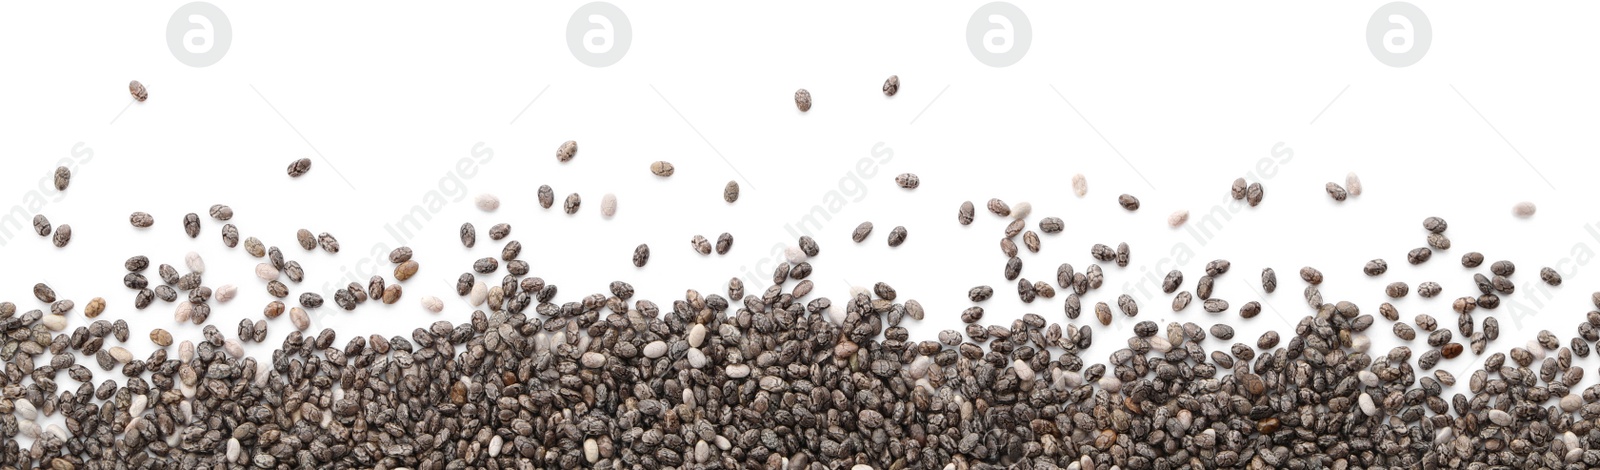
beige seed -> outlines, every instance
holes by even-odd
[[[1072,177],[1071,182],[1073,190],[1077,197],[1083,197],[1086,195],[1088,187],[1087,186],[1086,178],[1082,173],[1076,174]]]
[[[149,337],[152,342],[157,345],[164,348],[170,346],[173,340],[172,335],[167,330],[157,328],[151,331]]]
[[[195,353],[195,346],[193,342],[188,340],[186,340],[179,343],[178,354],[180,361],[187,362],[193,358]]]
[[[42,317],[40,323],[50,330],[53,331],[62,331],[66,326],[66,317],[62,315],[50,314]]]
[[[219,303],[225,303],[233,299],[237,294],[237,287],[231,284],[226,284],[216,289],[213,296]]]
[[[14,413],[19,417],[30,420],[34,420],[38,418],[37,408],[26,398],[18,398],[13,403]]]
[[[202,273],[205,271],[205,263],[198,253],[192,251],[185,254],[185,262],[187,267],[191,272]]]
[[[115,346],[107,349],[108,354],[119,364],[125,364],[132,361],[133,357],[132,353],[124,347],[119,346]]]
[[[1189,210],[1178,210],[1169,215],[1168,221],[1169,227],[1179,227],[1186,223],[1189,217]]]
[[[1030,202],[1021,202],[1011,207],[1011,212],[1010,216],[1014,219],[1024,219],[1031,214],[1032,206]]]
[[[235,359],[243,357],[244,353],[243,347],[237,338],[229,338],[224,341],[223,350]]]
[[[421,303],[424,308],[434,313],[441,313],[444,307],[442,300],[434,296],[426,296],[421,299]]]
[[[601,208],[601,213],[603,217],[610,218],[616,213],[617,203],[615,195],[611,193],[607,193],[602,197]]]
[[[290,320],[298,331],[305,331],[310,327],[308,315],[305,310],[298,307],[293,307],[289,309]]]
[[[651,164],[650,169],[653,174],[660,177],[671,177],[675,172],[675,168],[671,163],[664,161],[657,161]]]
[[[481,281],[475,281],[468,295],[469,304],[475,307],[480,306],[487,300],[487,287],[485,283]]]
[[[241,446],[240,441],[236,438],[230,438],[227,442],[225,456],[227,462],[234,463],[238,463],[241,452]]]
[[[498,198],[494,195],[485,193],[477,196],[475,202],[476,206],[481,210],[488,212],[492,212],[499,208],[500,202]]]
[[[193,304],[186,300],[185,300],[178,303],[175,308],[174,319],[176,323],[187,323],[192,319],[193,313]]]
[[[1349,196],[1359,196],[1362,192],[1362,186],[1360,178],[1353,172],[1349,172],[1346,177],[1346,183],[1345,188]]]
[[[1514,205],[1513,209],[1513,213],[1516,217],[1523,218],[1528,218],[1535,214],[1536,210],[1534,203],[1527,201],[1523,201]]]
[[[269,263],[259,263],[255,269],[255,274],[261,279],[267,281],[276,280],[280,274],[279,270]]]

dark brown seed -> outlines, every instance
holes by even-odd
[[[1195,292],[1195,295],[1202,300],[1207,300],[1211,299],[1214,287],[1215,278],[1210,276],[1201,276],[1197,281]]]
[[[1388,268],[1386,261],[1379,259],[1374,259],[1366,263],[1363,269],[1364,273],[1369,276],[1377,276],[1385,273]]]
[[[1484,260],[1484,256],[1478,252],[1470,252],[1462,256],[1462,266],[1469,268],[1475,268],[1481,265]]]
[[[200,221],[199,216],[195,213],[187,213],[183,219],[183,224],[185,232],[190,238],[197,238],[200,232]]]
[[[1126,316],[1133,317],[1138,315],[1138,308],[1137,304],[1132,297],[1126,294],[1123,294],[1118,297],[1117,302],[1119,308]]]
[[[52,232],[52,226],[46,217],[42,214],[36,214],[32,220],[33,230],[41,237],[50,235]]]
[[[1437,283],[1430,281],[1426,281],[1419,284],[1417,289],[1417,293],[1424,298],[1430,298],[1436,296],[1442,291],[1442,287]]]
[[[554,196],[553,189],[547,185],[541,185],[537,191],[537,198],[541,207],[548,209],[552,207],[554,202]]]
[[[905,241],[907,234],[905,227],[901,226],[896,226],[890,233],[888,237],[888,245],[891,247],[896,247],[900,245]]]
[[[1126,267],[1129,263],[1131,254],[1129,245],[1124,242],[1118,245],[1115,252],[1114,259],[1116,264],[1120,267]],[[1038,250],[1036,246],[1031,251],[1037,252]],[[1037,245],[1037,241],[1035,241],[1035,245]]]
[[[69,185],[71,177],[71,171],[64,166],[60,166],[54,170],[54,184],[58,191],[64,191]]]
[[[301,305],[306,308],[318,308],[323,305],[323,298],[317,294],[308,292],[300,295],[298,299]]]
[[[1426,247],[1420,247],[1409,251],[1407,258],[1408,262],[1413,265],[1420,264],[1429,260],[1432,254],[1432,250]]]
[[[1024,219],[1013,219],[1006,227],[1004,231],[1006,237],[1011,238],[1015,237],[1021,233],[1025,229],[1026,225]]]
[[[1095,311],[1096,319],[1103,325],[1108,326],[1112,319],[1111,310],[1108,304],[1104,302],[1098,302],[1095,306]]]
[[[809,236],[801,236],[798,240],[798,244],[801,251],[803,253],[808,257],[814,257],[818,255],[820,251],[820,248],[813,238]]]
[[[402,246],[395,249],[389,254],[388,258],[391,263],[399,264],[410,260],[413,255],[413,250],[406,246]]]
[[[1318,270],[1312,267],[1307,266],[1302,268],[1299,273],[1301,278],[1306,282],[1313,285],[1319,285],[1322,283],[1323,279],[1322,273]]]
[[[725,185],[724,190],[723,197],[726,202],[731,204],[737,201],[740,195],[740,187],[736,181],[731,180]]]
[[[1406,296],[1409,292],[1409,287],[1406,283],[1397,281],[1389,284],[1385,290],[1386,295],[1392,298],[1400,298]]]
[[[292,177],[298,177],[304,175],[309,171],[312,161],[308,158],[302,158],[291,163],[287,168],[288,175]]]
[[[869,221],[867,222],[863,222],[855,228],[852,234],[852,240],[857,243],[859,243],[865,240],[873,230],[873,224]]]
[[[1254,207],[1260,204],[1264,196],[1264,189],[1260,183],[1251,183],[1248,187],[1246,193],[1246,199],[1249,205]]]
[[[1324,188],[1333,200],[1341,202],[1347,199],[1348,194],[1345,189],[1336,183],[1332,182],[1327,182]]]
[[[129,82],[129,91],[133,98],[142,103],[148,99],[148,90],[143,84],[136,80],[134,80]]]
[[[1432,233],[1442,233],[1447,229],[1448,225],[1444,219],[1437,217],[1428,217],[1423,222],[1424,229]]]
[[[210,207],[209,211],[209,215],[215,219],[222,221],[229,221],[234,215],[233,211],[228,205],[217,204]]]
[[[898,185],[902,188],[909,189],[917,189],[920,185],[920,178],[916,175],[912,173],[904,173],[897,176],[895,180],[897,185]]]
[[[960,206],[958,212],[958,222],[962,225],[970,225],[973,221],[975,214],[975,207],[971,201],[964,201]]]
[[[523,245],[518,241],[512,240],[503,247],[501,255],[501,259],[505,261],[511,261],[516,259],[520,254]]]
[[[1238,178],[1231,184],[1231,195],[1234,200],[1242,200],[1246,197],[1247,187],[1247,181],[1243,178]]]
[[[144,212],[132,212],[129,218],[129,221],[131,225],[137,228],[147,228],[153,225],[153,216]]]
[[[1492,264],[1490,269],[1492,273],[1496,275],[1510,277],[1515,271],[1515,267],[1513,263],[1502,259],[1501,261],[1497,261]]]
[[[469,222],[461,225],[459,232],[459,237],[463,245],[468,248],[474,247],[476,242],[476,230],[474,225]]]
[[[315,235],[307,229],[299,229],[296,234],[296,238],[299,246],[308,251],[315,249],[317,244]]]
[[[1440,353],[1443,359],[1453,359],[1458,356],[1463,352],[1463,346],[1459,343],[1449,343],[1442,346]]]
[[[812,106],[812,97],[808,90],[801,88],[794,93],[794,98],[797,108],[802,112],[806,112],[810,110]]]
[[[556,153],[557,158],[559,162],[568,162],[574,158],[578,149],[577,145],[575,141],[569,140],[560,145]]]
[[[700,254],[705,255],[709,255],[712,251],[712,247],[709,241],[704,237],[700,235],[694,235],[691,240],[691,247]]]
[[[1058,217],[1045,217],[1039,223],[1039,228],[1041,232],[1048,234],[1053,234],[1061,232],[1064,230],[1064,221]]]
[[[1272,268],[1264,268],[1262,274],[1262,284],[1263,288],[1266,293],[1273,293],[1277,286],[1277,280],[1275,272]]]
[[[233,224],[229,223],[224,225],[221,230],[221,235],[224,245],[229,248],[233,248],[237,246],[239,242],[239,236],[237,228]]]
[[[563,203],[563,209],[566,214],[575,214],[581,205],[581,198],[576,192],[568,195]]]
[[[1413,341],[1416,337],[1416,331],[1410,326],[1404,323],[1400,323],[1396,322],[1392,328],[1392,330],[1396,337],[1405,341]]]
[[[887,96],[893,96],[897,94],[900,86],[900,82],[897,75],[891,75],[884,83],[882,87],[882,92]]]
[[[57,247],[64,247],[71,241],[72,231],[70,224],[62,224],[55,228],[55,232],[52,237],[53,244]]]
[[[1541,269],[1540,274],[1541,280],[1551,286],[1559,286],[1562,282],[1562,276],[1555,270],[1549,267],[1545,267]]]
[[[1172,305],[1173,312],[1180,311],[1186,308],[1191,303],[1192,295],[1187,291],[1180,291],[1174,298]]]
[[[1379,305],[1379,313],[1386,319],[1390,321],[1397,321],[1399,318],[1399,311],[1390,303],[1386,302]]]
[[[172,344],[173,338],[171,334],[166,330],[157,328],[151,331],[149,335],[150,340],[156,345],[164,348],[169,346]]]
[[[650,254],[649,247],[645,244],[641,244],[636,247],[631,260],[636,267],[643,267],[648,262]]]
[[[323,232],[318,235],[318,243],[324,251],[334,254],[338,253],[340,249],[340,244],[332,235],[327,232]]]
[[[1433,249],[1442,250],[1448,250],[1451,246],[1451,242],[1445,235],[1436,233],[1429,233],[1426,238],[1427,245]]]
[[[1005,279],[1009,281],[1017,279],[1019,277],[1022,267],[1022,261],[1016,257],[1012,257],[1008,259],[1003,272]]]
[[[511,226],[506,223],[498,223],[490,228],[489,233],[490,238],[497,241],[503,239],[508,236],[511,230]]]
[[[1261,311],[1261,304],[1256,301],[1249,301],[1240,307],[1239,311],[1241,318],[1249,319],[1258,315]]]
[[[1257,342],[1258,349],[1271,349],[1277,346],[1280,340],[1279,334],[1275,331],[1267,331],[1260,336]]]
[[[56,301],[56,295],[52,288],[43,283],[36,283],[33,287],[33,294],[40,302],[47,303],[52,303]]]
[[[142,255],[137,255],[129,258],[125,263],[125,268],[131,272],[141,272],[148,268],[149,264],[149,261],[147,257]]]
[[[1167,274],[1162,283],[1163,292],[1169,294],[1174,292],[1182,285],[1183,277],[1181,271],[1174,269]]]
[[[1008,204],[997,198],[993,198],[988,201],[986,206],[989,211],[994,214],[1003,217],[1011,215],[1011,210]]]
[[[1209,313],[1219,313],[1228,310],[1229,306],[1229,303],[1222,299],[1207,299],[1202,304],[1202,308]]]
[[[1038,253],[1041,247],[1038,235],[1032,231],[1026,231],[1023,235],[1024,246],[1031,252]],[[1003,242],[1009,242],[1010,238],[1005,238]]]
[[[1118,197],[1118,204],[1127,211],[1135,211],[1139,209],[1140,205],[1140,201],[1134,196],[1127,194],[1123,194]]]

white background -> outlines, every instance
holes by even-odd
[[[142,358],[153,349],[143,333],[157,326],[199,341],[199,326],[173,324],[171,302],[136,312],[120,266],[132,254],[181,267],[184,253],[195,250],[207,259],[206,285],[241,285],[239,298],[215,307],[210,321],[232,337],[239,319],[256,319],[269,299],[243,248],[226,249],[207,207],[231,204],[242,237],[256,236],[306,266],[307,280],[291,290],[330,293],[349,269],[393,276],[383,254],[397,243],[386,229],[437,191],[450,201],[408,244],[423,267],[397,306],[367,303],[347,314],[327,300],[312,329],[336,328],[340,346],[355,334],[404,335],[435,320],[465,321],[472,309],[452,288],[474,259],[500,254],[487,227],[508,221],[534,273],[561,287],[557,302],[577,300],[620,278],[665,308],[687,288],[725,295],[730,276],[771,277],[773,246],[795,242],[786,229],[821,204],[831,217],[817,233],[816,294],[845,299],[849,286],[884,281],[928,308],[927,320],[906,322],[916,340],[957,328],[970,286],[994,285],[983,323],[1007,325],[1027,311],[1061,322],[1063,295],[1023,305],[1001,275],[1001,219],[981,211],[989,197],[1034,204],[1034,215],[1066,218],[1068,232],[1044,236],[1040,254],[1024,253],[1024,278],[1050,281],[1062,261],[1086,268],[1092,243],[1132,245],[1132,266],[1106,266],[1106,287],[1083,298],[1086,310],[1176,266],[1190,291],[1211,258],[1233,261],[1216,292],[1235,307],[1225,314],[1169,310],[1170,295],[1138,295],[1142,314],[1100,329],[1087,360],[1102,361],[1141,320],[1234,324],[1248,345],[1266,328],[1288,333],[1307,309],[1296,272],[1308,264],[1325,272],[1324,299],[1351,300],[1375,316],[1387,282],[1440,282],[1443,295],[1394,301],[1406,322],[1423,312],[1454,328],[1450,299],[1477,293],[1458,258],[1470,250],[1517,262],[1519,315],[1503,307],[1474,315],[1499,317],[1504,332],[1489,349],[1505,351],[1544,329],[1569,336],[1591,306],[1594,205],[1595,54],[1594,4],[1484,6],[1420,2],[1433,27],[1432,47],[1419,64],[1397,69],[1376,61],[1365,43],[1366,22],[1380,3],[1107,4],[1018,2],[1033,24],[1033,46],[1018,64],[1000,69],[981,64],[966,48],[966,23],[980,3],[621,3],[634,31],[631,49],[617,65],[594,69],[575,60],[565,41],[566,23],[580,2],[471,3],[418,9],[319,3],[218,3],[232,23],[232,46],[220,63],[200,69],[177,62],[165,43],[166,22],[180,3],[71,5],[31,2],[0,5],[1,148],[0,208],[27,207],[33,190],[48,201],[39,212],[74,229],[72,244],[60,250],[22,226],[0,248],[0,298],[38,309],[29,286],[44,281],[81,306],[97,295],[109,300],[105,319],[127,318],[136,333],[127,346]],[[1229,210],[1228,185],[1266,159],[1276,161],[1261,207],[1241,209],[1207,238],[1165,226],[1173,210]],[[1421,267],[1405,264],[1406,251],[1424,245],[1423,217],[1444,216],[1455,246]],[[74,148],[92,150],[63,195],[39,184]],[[1260,269],[1275,267],[1281,286],[1258,318],[1242,322],[1236,308],[1258,297]],[[341,254],[301,251],[293,237],[299,227],[338,236]],[[1365,194],[1335,204],[1322,188],[1353,170],[1365,181]],[[690,251],[689,238],[733,233],[733,252],[705,257]],[[1567,283],[1538,294],[1537,270],[1560,265]],[[1381,316],[1370,332],[1377,355],[1398,344]],[[204,235],[192,241],[180,229],[185,212],[202,214]],[[477,249],[462,248],[456,229],[469,220],[480,229]],[[976,224],[956,225],[956,207],[966,199],[980,206]],[[136,78],[149,86],[150,101],[131,104],[123,85]],[[533,194],[541,183],[556,188],[558,208],[539,209]],[[460,186],[445,182],[461,158],[480,162]],[[879,160],[892,151],[858,186],[849,179],[859,159]],[[1360,269],[1372,257],[1389,260],[1390,274],[1369,280]],[[569,138],[581,144],[576,160],[558,164],[553,151]],[[869,243],[852,244],[848,233],[863,220],[877,224]],[[302,156],[315,161],[309,175],[291,180],[284,167]],[[559,212],[559,199],[576,191],[586,202],[573,217]],[[504,202],[493,214],[473,208],[472,197],[494,193]],[[126,220],[133,210],[155,214],[156,227],[137,231]],[[800,114],[791,100],[795,88],[809,88],[816,107]],[[671,160],[678,175],[661,180],[647,171],[652,160]],[[636,270],[629,260],[639,242],[653,247],[649,266]],[[1482,360],[1469,353],[1440,367],[1460,375]],[[904,246],[890,250],[883,240],[896,224],[911,232]],[[424,294],[447,300],[444,314],[428,314],[417,306]],[[1074,172],[1088,176],[1088,197],[1073,197],[1067,182]],[[604,193],[616,193],[620,211],[607,220],[597,210]],[[892,182],[903,171],[921,175],[922,187],[906,192]],[[744,186],[736,205],[721,202],[722,185],[732,179]],[[1539,204],[1535,218],[1515,219],[1510,207],[1521,200]],[[1144,208],[1129,214],[1114,202],[1121,192],[1139,196]],[[292,326],[284,317],[273,321],[267,345],[277,345]],[[878,88],[890,73],[901,78],[900,94],[886,98]],[[830,212],[825,201],[834,190],[850,201]]]

